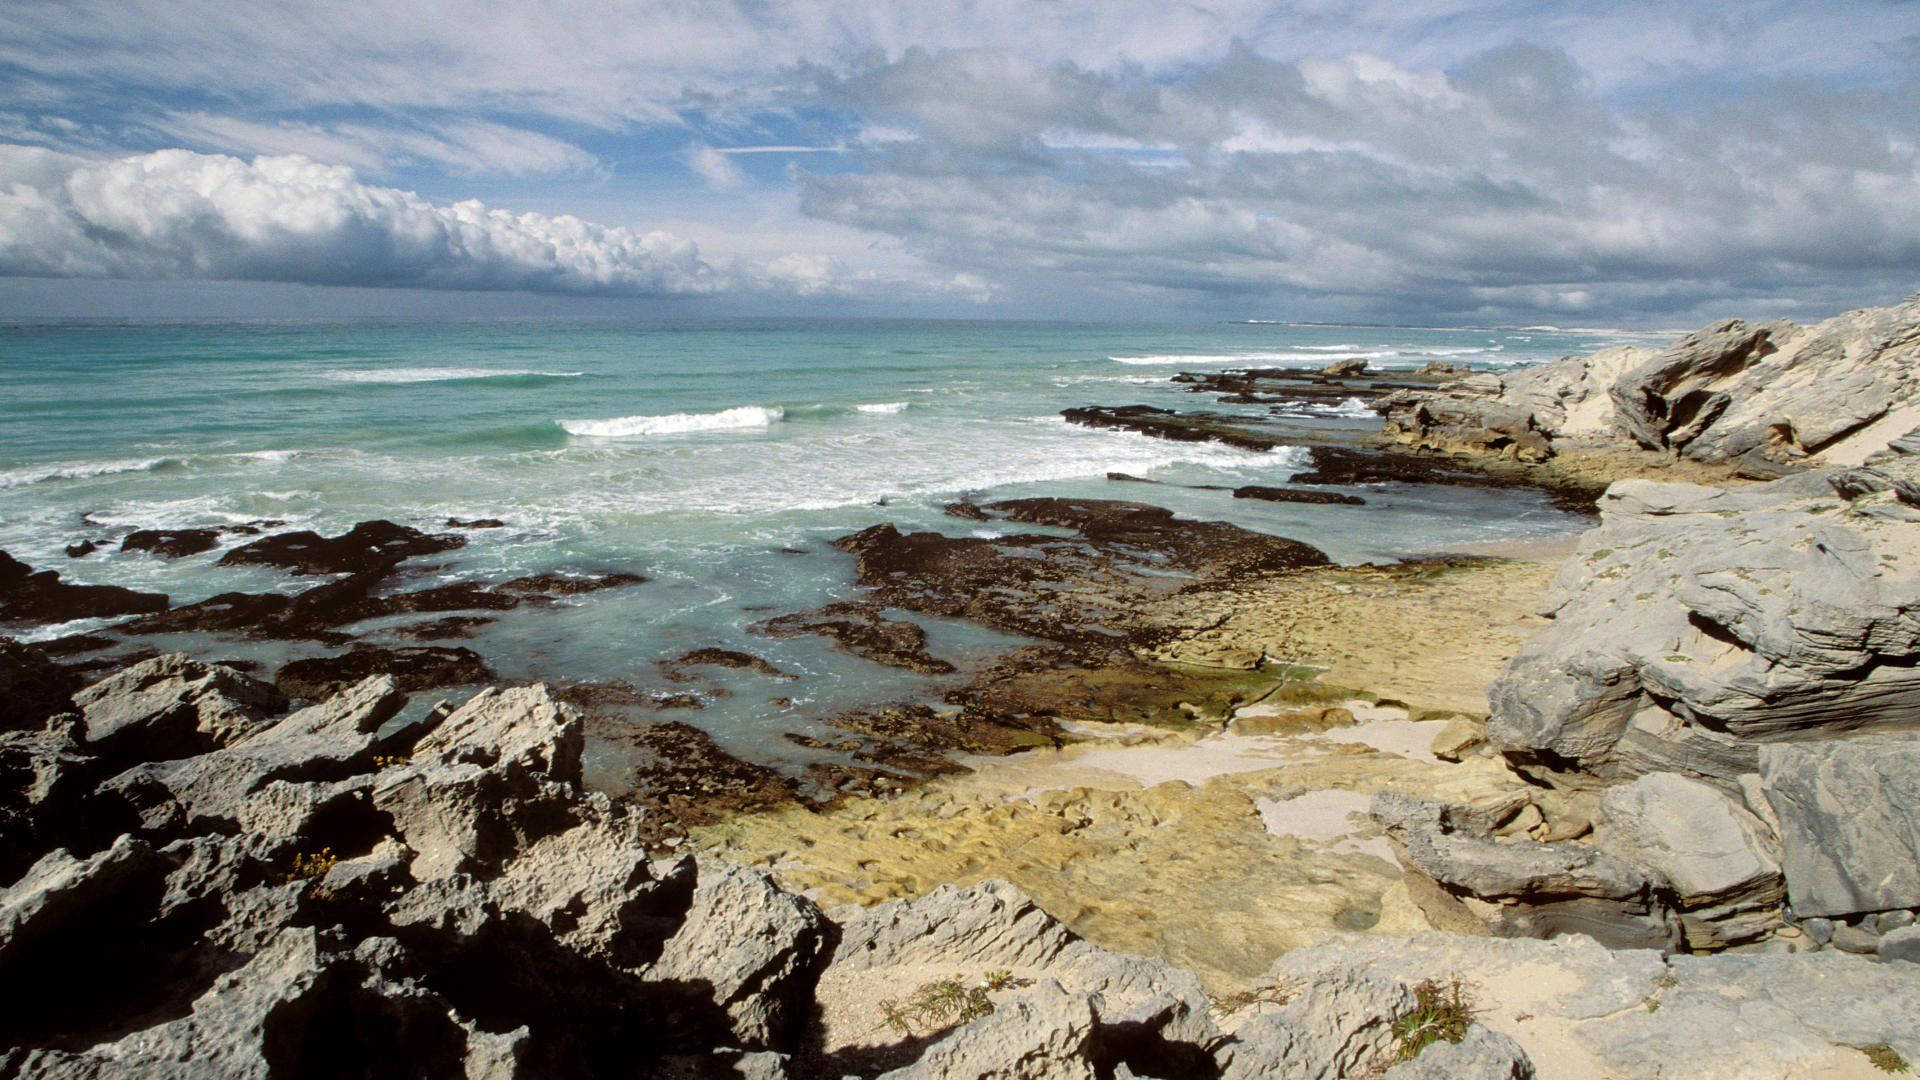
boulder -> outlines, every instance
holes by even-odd
[[[286,709],[286,699],[271,686],[224,665],[202,663],[175,652],[137,663],[80,691],[73,699],[83,714],[83,737],[91,752],[118,759],[161,760],[189,756],[232,743],[262,728],[267,718]]]
[[[415,744],[411,758],[402,766],[381,772],[370,795],[375,808],[391,817],[396,833],[416,852],[411,873],[423,881],[496,868],[535,841],[573,824],[568,809],[578,797],[584,731],[581,717],[543,685],[503,690],[490,688],[476,695]]]
[[[1788,896],[1796,916],[1832,916],[1920,907],[1920,736],[1866,736],[1827,742],[1773,744],[1760,748],[1759,759],[1763,790],[1780,828]]]
[[[1877,947],[1877,955],[1884,961],[1902,961],[1920,964],[1920,927],[1911,925],[1888,932],[1880,937]]]
[[[1708,948],[1757,938],[1779,923],[1778,908],[1785,895],[1776,839],[1769,828],[1735,799],[1709,784],[1671,773],[1654,773],[1608,789],[1600,798],[1602,817],[1594,836],[1599,848],[1659,873],[1672,887],[1690,948]]]
[[[1681,942],[1681,924],[1667,901],[1668,885],[1657,873],[1582,843],[1547,844],[1516,838],[1494,838],[1495,820],[1485,813],[1396,792],[1376,794],[1371,814],[1385,829],[1407,874],[1410,893],[1436,925],[1506,936],[1552,937],[1572,933],[1588,934],[1617,948],[1672,948]]]
[[[827,922],[813,902],[781,890],[765,875],[739,867],[703,868],[683,922],[645,973],[649,979],[694,988],[727,1016],[735,1045],[757,1050],[786,1045],[797,1035],[810,1009],[812,987],[828,948]]]
[[[1649,772],[1680,772],[1728,783],[1757,770],[1759,747],[1766,743],[1920,727],[1920,620],[1920,517],[1885,492],[1843,501],[1823,474],[1808,473],[1746,488],[1726,489],[1643,481],[1619,481],[1601,501],[1602,520],[1556,577],[1544,604],[1554,623],[1526,643],[1490,688],[1490,738],[1512,761],[1539,772],[1626,778]]]

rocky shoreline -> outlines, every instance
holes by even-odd
[[[645,582],[626,567],[406,588],[408,563],[460,546],[468,521],[434,532],[374,521],[336,537],[258,530],[221,561],[326,578],[300,593],[228,593],[189,606],[0,559],[0,619],[126,618],[107,633],[31,646],[1,641],[0,973],[44,993],[6,1019],[0,1075],[601,1074],[688,1076],[1656,1076],[1874,1075],[1920,1050],[1920,453],[1920,302],[1803,327],[1720,323],[1663,350],[1613,350],[1510,373],[1248,370],[1176,377],[1242,412],[1089,405],[1068,421],[1249,447],[1300,446],[1297,404],[1371,406],[1385,431],[1320,432],[1289,482],[1236,497],[1366,504],[1370,484],[1538,488],[1599,518],[1574,552],[1437,556],[1388,566],[1338,567],[1310,545],[1129,500],[1033,498],[950,505],[954,520],[994,524],[991,536],[902,531],[886,522],[842,537],[862,598],[760,620],[756,634],[822,636],[840,650],[917,673],[952,673],[909,614],[965,620],[1033,643],[958,679],[939,702],[874,702],[789,738],[833,757],[796,775],[732,756],[698,728],[649,715],[702,704],[704,671],[790,677],[752,652],[714,646],[661,662],[658,689],[626,682],[485,689],[462,704],[428,706],[420,691],[495,682],[486,657],[464,647],[362,641],[356,623],[416,615],[419,636],[444,639],[498,612]],[[140,647],[143,636],[205,630],[316,646],[270,674]],[[591,791],[582,757],[592,742],[623,747],[624,790]],[[207,550],[216,538],[181,529],[119,539],[161,558]]]

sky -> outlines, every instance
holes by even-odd
[[[1686,326],[1729,315],[1811,319],[1920,290],[1920,1],[1364,0],[543,0],[9,0],[0,7],[0,316],[409,314],[824,315],[1180,321],[1247,318],[1420,323]]]

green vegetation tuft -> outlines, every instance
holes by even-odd
[[[1415,1010],[1395,1020],[1393,1032],[1398,1044],[1395,1062],[1412,1061],[1427,1047],[1437,1042],[1458,1043],[1464,1038],[1476,1015],[1461,979],[1424,981],[1413,988],[1416,999]]]
[[[968,1023],[991,1014],[995,1008],[989,994],[1030,985],[1032,980],[1016,977],[1008,970],[994,970],[984,974],[978,984],[970,986],[953,977],[923,984],[905,1001],[890,999],[880,1002],[883,1021],[904,1036],[911,1036],[918,1030],[933,1030]]]
[[[1888,1044],[1881,1043],[1860,1048],[1871,1064],[1883,1072],[1892,1073],[1910,1073],[1910,1065],[1902,1055]]]

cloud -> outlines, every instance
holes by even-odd
[[[706,144],[694,144],[685,152],[689,167],[711,185],[718,188],[734,188],[740,186],[745,180],[744,172],[724,153]]]
[[[88,161],[33,148],[0,145],[0,274],[62,277],[193,278],[631,296],[701,295],[736,286],[730,275],[702,258],[694,244],[670,234],[606,227],[572,217],[491,210],[476,200],[436,205],[411,192],[362,183],[352,170],[295,156],[261,156],[249,161],[176,149],[105,161]]]
[[[294,121],[265,122],[195,111],[167,117],[154,125],[166,137],[239,153],[281,155],[294,154],[372,172],[387,172],[399,167],[431,165],[461,176],[483,175],[528,176],[592,172],[601,168],[597,157],[577,146],[544,134],[481,120],[465,119],[433,126],[392,127],[361,123],[318,124]]]
[[[1920,79],[1895,88],[1838,90],[1805,81],[1754,81],[1739,91],[1636,106],[1614,100],[1565,51],[1518,44],[1484,52],[1447,71],[1415,69],[1370,54],[1282,63],[1242,47],[1177,79],[1036,61],[996,51],[913,52],[849,77],[819,76],[823,99],[873,120],[893,137],[868,149],[865,171],[802,175],[802,208],[821,219],[891,235],[921,256],[964,272],[1053,287],[1205,303],[1310,300],[1333,312],[1491,316],[1543,312],[1656,314],[1795,291],[1812,298],[1907,293],[1920,275],[1920,159],[1910,119],[1920,113]]]

